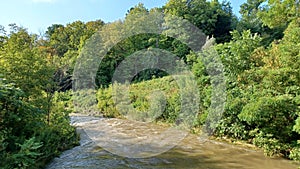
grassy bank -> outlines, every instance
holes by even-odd
[[[117,93],[114,92],[115,89],[120,91],[124,86],[115,84],[115,88],[111,87],[99,89],[97,93],[98,107],[99,111],[106,117],[129,118],[136,120],[148,122],[154,122],[164,124],[174,125],[178,123],[177,119],[180,117],[182,107],[181,106],[180,91],[176,81],[170,76],[132,84],[129,86],[129,98],[124,96],[123,98],[118,94],[118,100],[113,100]],[[231,143],[243,145],[247,147],[254,148],[255,146],[264,150],[266,155],[273,156],[280,156],[289,157],[292,148],[295,152],[298,147],[287,142],[280,142],[277,140],[268,138],[267,136],[257,135],[253,135],[254,130],[252,128],[248,128],[247,124],[242,125],[243,123],[239,124],[240,128],[235,132],[236,136],[224,132],[224,130],[230,130],[233,128],[225,128],[224,120],[228,119],[230,116],[225,112],[222,119],[218,122],[217,128],[213,134],[213,139],[226,141]],[[206,118],[206,111],[201,104],[203,104],[203,100],[199,105],[199,111],[194,116],[193,122],[190,128],[191,132],[194,133],[201,131],[201,127],[205,124]],[[158,105],[165,102],[164,110]],[[123,105],[130,104],[133,108],[133,109]],[[158,100],[153,100],[153,94],[160,97],[154,97]],[[244,137],[240,137],[239,133],[244,133]],[[232,103],[229,99],[227,106]],[[260,126],[255,126],[253,127],[257,128]],[[163,93],[163,95],[159,94]]]

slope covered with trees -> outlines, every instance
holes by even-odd
[[[61,25],[51,25],[43,38],[33,34],[29,34],[27,30],[14,24],[10,24],[10,32],[1,28],[0,45],[0,132],[0,154],[2,161],[0,164],[0,168],[41,168],[62,151],[74,146],[78,144],[78,138],[74,127],[70,126],[69,115],[73,110],[73,105],[71,99],[71,93],[67,91],[71,86],[71,79],[72,69],[75,63],[76,58],[85,41],[103,25],[103,21],[96,21],[85,23],[78,21],[65,26]]]
[[[242,17],[238,20],[232,15],[226,3],[220,4],[216,1],[207,2],[203,1],[169,1],[163,8],[164,12],[185,18],[202,29],[205,34],[216,38],[216,43],[213,47],[221,58],[226,76],[227,99],[224,113],[213,135],[246,141],[264,149],[267,155],[281,155],[292,159],[299,160],[299,74],[299,38],[299,3],[291,1],[260,1],[250,0],[241,6]],[[201,54],[191,52],[189,48],[182,48],[178,45],[171,48],[162,48],[174,53],[183,53],[182,58],[191,68],[197,78],[200,96],[200,111],[194,121],[195,128],[204,125],[209,112],[211,92],[211,78],[206,66],[202,60]],[[119,112],[115,108],[110,93],[112,89],[100,89],[99,102],[99,107],[107,116],[120,116]],[[173,101],[180,105],[179,100],[168,100],[167,107],[163,113],[158,119],[163,120],[176,119],[178,112],[168,113],[174,106]],[[132,104],[138,109],[145,109],[145,102],[150,100],[132,97]],[[221,29],[218,21],[228,25],[221,28],[228,28],[226,33],[222,33],[220,37],[216,32]],[[157,84],[156,80],[149,82],[149,87]],[[140,91],[148,92],[143,88],[144,82],[140,84]],[[213,12],[217,5],[222,12]],[[269,17],[283,20],[270,20]],[[173,38],[168,40],[174,45]],[[135,86],[131,92],[136,90]],[[213,10],[204,10],[203,8]]]
[[[0,164],[0,168],[38,168],[44,165],[61,151],[71,147],[77,143],[77,137],[74,128],[69,125],[69,116],[70,110],[68,104],[69,96],[65,94],[55,92],[56,86],[53,77],[56,68],[50,59],[50,56],[40,44],[43,42],[34,35],[28,34],[26,30],[15,25],[11,25],[11,32],[1,36],[0,55],[1,74],[0,87],[0,138],[0,155],[2,160]]]
[[[240,7],[241,18],[237,18],[233,13],[229,2],[198,0],[190,0],[182,1],[170,0],[161,8],[147,9],[141,4],[131,8],[127,13],[125,19],[110,23],[105,23],[100,20],[85,23],[78,21],[64,25],[55,24],[49,27],[43,36],[28,33],[24,28],[11,23],[9,33],[1,27],[0,32],[0,156],[3,162],[0,168],[40,168],[62,151],[76,144],[77,138],[74,128],[69,125],[69,113],[75,111],[72,102],[72,78],[76,61],[82,52],[89,38],[99,31],[105,35],[122,35],[132,26],[144,20],[135,16],[153,15],[158,12],[164,15],[175,15],[185,19],[202,30],[205,35],[216,39],[212,47],[218,54],[223,64],[226,77],[226,93],[227,97],[224,114],[212,134],[221,137],[227,137],[246,141],[264,149],[267,155],[282,155],[293,160],[300,160],[300,63],[300,36],[299,1],[287,0],[280,1],[272,0],[249,0]],[[208,116],[211,103],[212,87],[212,80],[200,54],[194,52],[185,44],[176,39],[163,34],[139,34],[127,38],[118,43],[109,50],[103,59],[95,76],[99,112],[109,117],[120,116],[111,99],[111,86],[113,74],[118,65],[131,54],[144,49],[158,48],[172,53],[189,66],[196,78],[200,95],[199,100],[199,111],[193,121],[194,129],[203,127]],[[163,88],[168,95],[166,110],[155,119],[171,123],[176,123],[180,101],[176,87],[168,73],[157,69],[148,69],[134,76],[131,99],[137,110],[146,111],[149,107],[147,96],[151,88],[146,86]],[[151,117],[142,116],[137,117],[146,120]],[[183,35],[191,39],[190,35]]]

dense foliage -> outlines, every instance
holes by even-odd
[[[241,18],[237,18],[233,13],[229,2],[220,3],[216,0],[169,0],[162,8],[146,9],[143,4],[139,4],[128,11],[124,20],[120,20],[112,23],[105,23],[100,20],[85,23],[78,21],[64,25],[55,24],[49,27],[43,36],[28,33],[26,29],[10,24],[10,33],[0,26],[0,155],[1,159],[0,168],[40,168],[60,152],[78,143],[74,128],[69,125],[69,113],[73,111],[91,113],[95,110],[107,117],[120,117],[128,114],[132,118],[144,121],[162,121],[170,123],[176,123],[181,110],[190,108],[181,106],[181,101],[176,80],[166,72],[156,69],[148,69],[138,73],[133,79],[130,88],[130,102],[137,111],[144,112],[150,109],[149,114],[138,113],[126,108],[119,112],[114,101],[113,96],[112,79],[115,69],[124,59],[138,51],[156,48],[167,51],[175,55],[191,69],[197,81],[199,95],[199,111],[193,120],[193,127],[201,128],[209,116],[211,101],[213,79],[210,75],[208,69],[217,65],[207,63],[204,58],[208,60],[216,53],[210,52],[213,48],[221,58],[226,78],[226,92],[227,98],[224,113],[213,134],[216,136],[242,140],[263,148],[268,155],[282,155],[293,160],[300,160],[300,62],[300,36],[299,1],[289,0],[249,0],[240,7]],[[195,53],[185,44],[174,38],[167,36],[166,32],[159,34],[138,34],[124,39],[108,50],[95,75],[95,84],[97,100],[88,96],[95,93],[91,91],[81,91],[85,98],[79,98],[79,102],[74,104],[83,104],[83,109],[74,109],[71,96],[75,99],[79,93],[72,93],[72,78],[76,62],[88,41],[96,33],[101,33],[105,39],[115,36],[121,36],[132,29],[132,25],[144,24],[147,15],[154,15],[158,12],[166,16],[175,15],[187,20],[202,30],[204,34],[215,39],[210,48],[206,48],[203,53]],[[159,89],[165,92],[166,100],[156,100],[154,96],[162,93],[155,93]],[[116,40],[112,38],[105,45],[113,44]],[[183,34],[185,38],[192,39],[191,35]],[[160,103],[166,103],[166,108],[160,107]]]
[[[208,35],[213,35],[216,39],[215,49],[220,57],[224,66],[226,76],[227,100],[224,113],[214,133],[216,136],[227,137],[246,141],[264,149],[267,155],[281,155],[298,161],[300,152],[299,145],[300,136],[299,129],[299,71],[299,29],[298,8],[299,4],[291,1],[278,1],[250,0],[241,7],[242,18],[236,22],[234,17],[230,17],[230,11],[226,20],[229,27],[228,31],[236,29],[229,34],[223,33],[219,36],[215,32],[215,24],[220,26],[214,19],[209,10],[200,10],[204,8],[213,10],[216,5],[216,1],[207,2],[203,1],[174,1],[170,0],[164,8],[164,12],[183,17],[199,27]],[[200,97],[200,111],[194,121],[194,126],[202,126],[205,122],[208,115],[211,102],[211,78],[207,69],[210,65],[205,65],[200,53],[184,52],[183,60],[190,65],[198,83]],[[137,110],[145,110],[149,107],[147,99],[141,99],[155,86],[165,81],[168,77],[132,85],[131,92],[131,102]],[[99,109],[108,117],[120,116],[112,99],[112,87],[100,89],[97,96]],[[170,98],[176,98],[176,93],[168,95],[166,110],[156,119],[171,122],[176,122],[169,119],[176,119],[178,110],[175,105],[181,105],[180,100]],[[227,10],[223,2],[222,12],[216,15],[222,19]],[[169,50],[172,52],[186,49],[175,46],[176,50]],[[170,83],[166,82],[164,85],[172,88]],[[271,15],[278,20],[270,20]],[[134,93],[139,93],[140,97],[135,97]],[[223,40],[228,36],[231,40]],[[147,83],[148,89],[143,88]]]
[[[39,44],[40,40],[34,35],[29,35],[25,29],[12,25],[12,30],[9,35],[5,35],[1,37],[0,54],[0,65],[1,69],[0,86],[0,151],[1,160],[0,168],[41,168],[54,157],[58,155],[61,151],[69,148],[78,143],[78,139],[74,127],[70,126],[69,121],[69,113],[71,112],[70,99],[70,93],[61,93],[55,92],[56,85],[53,79],[55,68],[49,60],[49,56]]]
[[[273,42],[268,49],[259,46],[260,37],[252,36],[247,32],[242,33],[239,37],[234,37],[233,42],[220,45],[216,47],[220,54],[226,65],[228,76],[228,99],[225,114],[219,126],[218,135],[226,135],[234,138],[246,140],[260,147],[264,148],[268,155],[281,154],[299,160],[299,145],[298,141],[300,137],[297,131],[297,127],[296,121],[299,115],[299,67],[294,65],[299,59],[299,51],[293,51],[295,45],[299,45],[299,41],[295,40],[299,37],[299,25],[296,20],[286,29],[284,37],[279,44]],[[245,58],[236,60],[237,56],[242,56]],[[252,44],[250,49],[246,44]],[[235,67],[231,66],[234,61]],[[227,49],[231,52],[226,52]],[[292,59],[294,63],[291,63]]]

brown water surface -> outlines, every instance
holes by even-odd
[[[185,137],[180,143],[170,150],[156,156],[145,158],[130,158],[113,154],[114,151],[107,151],[110,147],[106,145],[115,145],[123,134],[128,138],[128,142],[132,144],[137,144],[142,139],[149,138],[149,136],[166,130],[166,127],[159,126],[154,124],[133,122],[128,120],[114,119],[108,119],[85,116],[73,116],[72,123],[77,127],[81,137],[80,145],[70,150],[64,152],[60,157],[55,159],[49,165],[47,169],[114,169],[124,169],[128,168],[141,169],[151,169],[155,168],[162,169],[204,169],[297,169],[299,164],[293,162],[282,158],[273,158],[265,157],[262,152],[211,140],[203,141],[198,136],[190,134]],[[151,150],[151,145],[147,145],[140,147],[146,150]],[[104,144],[105,149],[100,146]],[[107,136],[109,132],[109,137]]]

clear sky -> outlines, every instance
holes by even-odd
[[[0,21],[0,25],[6,26],[11,23],[15,23],[20,26],[28,28],[29,32],[33,33],[37,33],[46,31],[47,27],[53,24],[66,24],[75,21],[80,20],[85,22],[88,21],[99,19],[103,20],[105,22],[111,22],[123,18],[128,10],[140,2],[144,4],[149,9],[155,7],[160,7],[164,5],[168,0],[1,0]],[[238,13],[240,4],[241,4],[247,0],[230,0],[233,7],[235,13]]]

